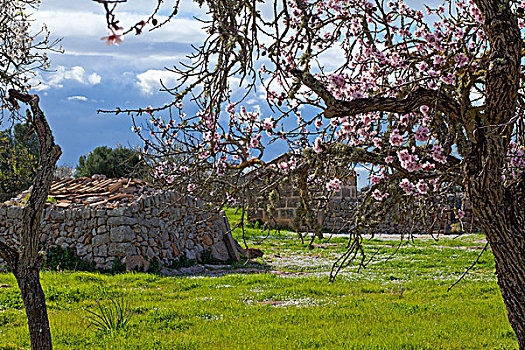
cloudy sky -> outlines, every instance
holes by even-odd
[[[168,102],[169,95],[159,92],[161,79],[168,87],[176,81],[174,75],[164,70],[164,66],[170,68],[189,53],[191,44],[197,44],[203,39],[202,24],[193,19],[194,15],[204,16],[204,11],[189,1],[181,2],[181,14],[166,27],[151,33],[147,32],[139,36],[127,36],[121,46],[106,46],[100,38],[107,35],[103,7],[90,0],[43,0],[40,8],[34,15],[34,29],[39,28],[45,23],[54,38],[60,38],[64,54],[51,53],[51,71],[38,74],[39,84],[33,89],[42,96],[42,103],[56,136],[56,141],[64,148],[60,164],[75,165],[80,155],[84,154],[101,145],[136,145],[141,144],[131,131],[131,123],[128,117],[97,114],[97,109],[155,106]],[[118,17],[123,25],[131,25],[146,17],[151,12],[154,1],[132,1],[119,7]]]
[[[45,23],[54,38],[60,38],[64,54],[51,53],[51,70],[38,75],[39,84],[33,89],[41,95],[42,105],[45,110],[58,142],[62,146],[63,155],[58,164],[75,166],[79,157],[102,145],[114,147],[119,144],[127,146],[140,145],[140,141],[131,131],[131,120],[126,116],[97,114],[97,109],[105,109],[156,106],[169,102],[169,95],[160,91],[162,81],[167,87],[176,83],[176,76],[163,68],[173,66],[191,52],[191,44],[198,45],[205,38],[201,23],[193,17],[204,18],[206,10],[201,9],[190,0],[181,0],[179,14],[167,26],[152,32],[145,31],[141,36],[128,35],[120,46],[106,46],[101,38],[107,35],[105,14],[101,5],[91,0],[43,0],[40,8],[34,15],[34,28],[38,29]],[[130,0],[118,8],[118,17],[125,28],[149,16],[156,0]],[[247,104],[262,106],[263,114],[269,113],[259,95],[247,100]],[[361,170],[360,187],[366,183],[366,173]],[[418,0],[408,0],[409,5],[422,6]],[[337,58],[337,52],[330,52],[327,58]],[[276,149],[269,153],[276,155],[283,151]],[[172,5],[173,1],[166,1],[166,6]],[[169,7],[160,13],[166,14]]]

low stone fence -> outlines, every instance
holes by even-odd
[[[228,221],[224,214],[213,214],[202,209],[198,202],[190,198],[183,199],[183,203],[177,200],[177,194],[169,191],[159,192],[153,195],[141,198],[132,203],[112,208],[81,206],[65,208],[52,207],[44,209],[41,226],[43,231],[43,245],[47,248],[58,246],[64,249],[72,248],[80,258],[94,263],[97,269],[110,269],[117,259],[130,270],[139,269],[147,271],[151,262],[156,258],[161,267],[168,267],[182,259],[200,261],[204,258],[225,261],[232,259],[238,260],[240,248],[232,238]],[[2,205],[0,209],[0,241],[7,241],[11,244],[19,245],[17,231],[23,207]]]
[[[318,221],[325,230],[332,232],[348,232],[350,223],[355,214],[360,202],[355,200],[343,200],[339,197],[331,200],[326,210],[318,214]],[[463,209],[465,213],[464,217],[460,220],[456,219],[453,210],[445,211],[436,221],[432,231],[438,231],[448,234],[454,231],[477,232],[476,221],[473,217],[472,212],[469,206],[463,204]],[[290,227],[295,216],[296,207],[299,200],[298,193],[296,197],[290,196],[277,202],[275,218],[278,225]],[[427,233],[430,223],[433,218],[428,218],[429,223],[425,225],[421,223],[415,225],[409,224],[405,227],[395,222],[390,216],[385,216],[375,230],[378,233],[399,233],[408,229],[415,233]],[[253,221],[258,220],[265,222],[267,220],[265,212],[260,208],[248,210],[249,215],[249,219]]]

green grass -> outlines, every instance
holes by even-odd
[[[272,237],[258,246],[265,251],[264,259],[247,265],[250,269],[272,272],[256,274],[233,274],[220,277],[199,276],[166,278],[151,274],[131,273],[112,275],[84,272],[42,272],[42,282],[47,299],[55,349],[365,349],[517,349],[517,342],[507,320],[503,303],[494,275],[494,262],[490,251],[486,252],[472,272],[462,282],[447,293],[448,286],[455,281],[480,252],[482,235],[468,235],[457,239],[425,240],[404,243],[395,256],[385,261],[396,249],[398,242],[394,238],[365,240],[366,250],[371,253],[379,249],[378,260],[358,273],[356,265],[344,270],[335,283],[327,283],[332,261],[344,250],[345,238],[339,237],[323,240],[324,244],[309,251],[299,240],[285,237],[292,234],[272,232]],[[0,349],[27,349],[29,344],[24,311],[18,290],[14,287],[0,289]],[[116,331],[102,331],[90,324],[90,314],[87,310],[98,311],[98,302],[108,306],[111,299],[124,299],[134,313],[127,327]],[[0,273],[0,284],[17,285],[14,276]],[[261,232],[252,228],[247,241],[253,247]]]

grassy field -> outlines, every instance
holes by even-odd
[[[457,239],[443,238],[436,242],[427,238],[402,245],[397,254],[391,257],[400,241],[390,235],[365,241],[367,252],[378,252],[376,261],[360,272],[354,267],[347,268],[334,283],[327,283],[332,261],[344,250],[345,237],[332,237],[321,242],[312,250],[308,250],[289,232],[272,232],[271,237],[258,246],[265,251],[264,259],[250,264],[225,267],[222,276],[217,271],[195,276],[168,277],[139,273],[111,275],[81,272],[42,272],[42,281],[48,302],[50,320],[56,349],[371,349],[517,349],[517,343],[505,316],[505,310],[495,278],[493,259],[490,251],[485,253],[467,278],[447,293],[448,288],[476,258],[484,244],[482,235],[467,235]],[[29,345],[24,311],[17,287],[0,288],[0,349],[27,349]],[[134,313],[127,327],[114,331],[99,330],[89,321],[95,317],[86,310],[99,312],[97,302],[104,306],[111,306],[111,300],[124,300]],[[12,275],[0,274],[0,284],[17,285]],[[249,243],[257,240],[261,232],[250,228],[247,233]],[[231,222],[237,217],[229,212]]]

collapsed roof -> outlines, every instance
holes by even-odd
[[[53,181],[50,190],[47,206],[51,206],[59,208],[67,208],[73,206],[103,206],[112,208],[126,204],[130,204],[145,196],[151,195],[160,191],[143,180],[124,178],[107,178],[104,176],[96,175],[90,178],[88,177],[83,177],[75,179],[64,179]],[[31,187],[6,203],[8,205],[23,205],[28,199],[31,189]]]

